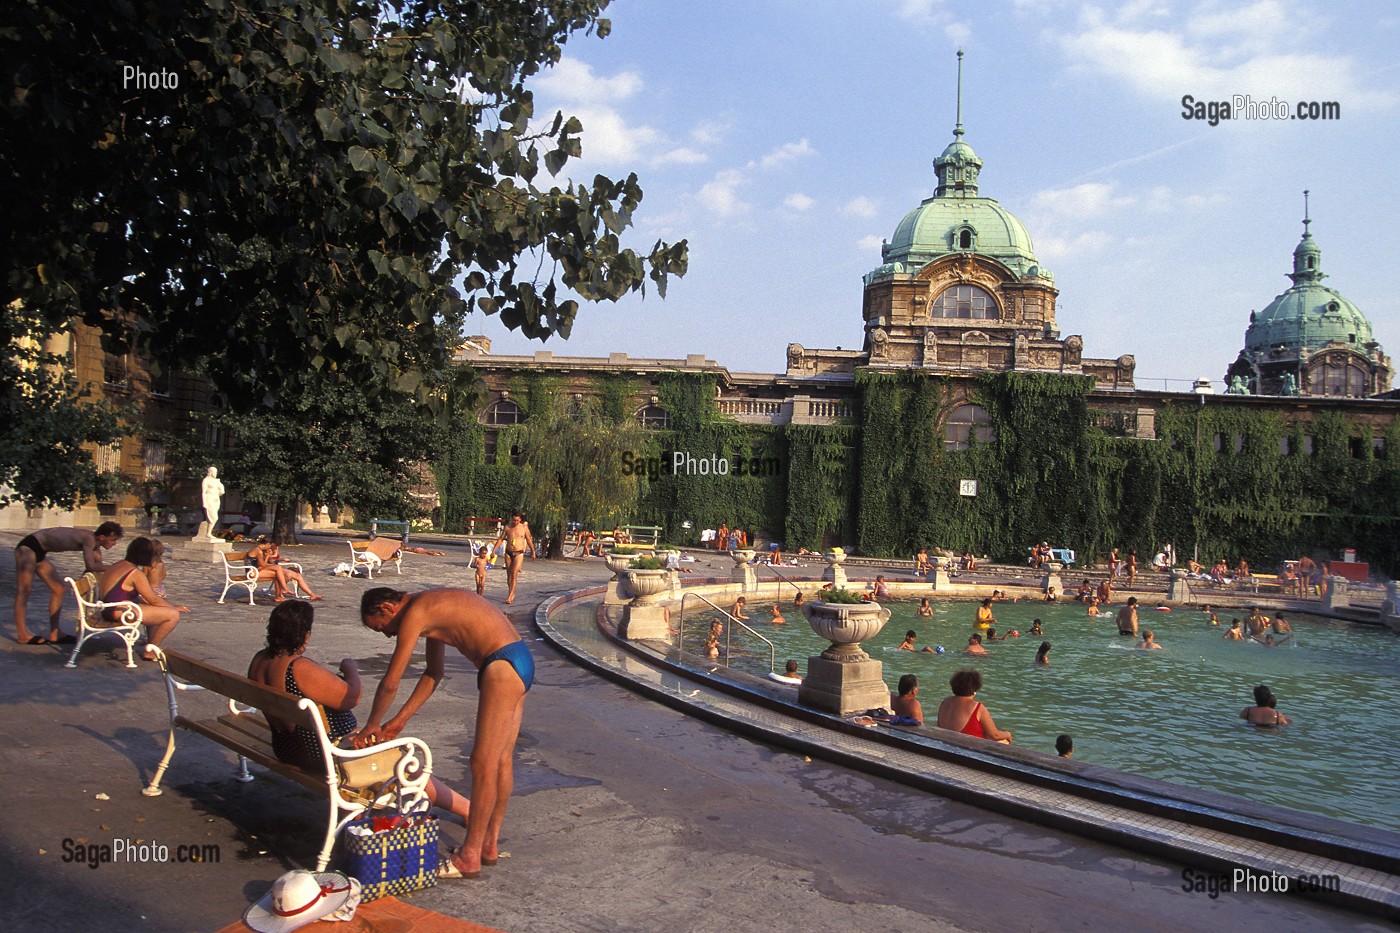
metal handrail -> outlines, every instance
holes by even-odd
[[[776,671],[776,651],[775,646],[772,642],[731,613],[718,606],[701,594],[692,592],[686,592],[681,599],[678,642],[683,640],[685,602],[687,598],[694,597],[704,602],[728,618],[731,622],[740,626],[768,645],[770,649],[770,673]],[[730,650],[732,626],[725,629],[725,654],[726,664],[731,654]]]
[[[793,586],[797,590],[800,595],[803,591],[802,588],[795,582],[788,579],[776,570],[774,569],[772,563],[766,566],[778,579]]]

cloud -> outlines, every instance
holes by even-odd
[[[1048,236],[1036,237],[1036,254],[1041,261],[1051,264],[1063,258],[1072,257],[1079,259],[1099,254],[1115,241],[1107,232],[1094,230],[1068,237]]]
[[[867,219],[875,217],[878,211],[878,206],[877,202],[865,196],[859,196],[852,199],[842,206],[842,213],[849,215]]]
[[[747,183],[747,177],[742,171],[735,169],[728,169],[717,174],[696,193],[696,199],[703,207],[722,217],[731,217],[745,212],[752,206],[740,198],[739,189]]]
[[[803,193],[799,192],[795,192],[784,199],[784,206],[797,211],[806,211],[812,207],[815,203],[814,199]]]
[[[784,144],[763,156],[758,162],[758,166],[765,170],[770,169],[800,158],[816,155],[816,151],[810,144],[807,138],[803,138],[797,142]]]
[[[680,164],[700,164],[708,161],[709,155],[688,147],[683,146],[668,151],[654,158],[651,163],[655,165]]]
[[[644,86],[639,74],[630,71],[620,73],[611,77],[602,77],[595,74],[591,65],[572,58],[565,58],[535,78],[533,84],[535,88],[559,99],[578,103],[591,104],[620,101],[632,96]]]
[[[1075,30],[1055,36],[1072,68],[1099,72],[1120,80],[1141,97],[1176,100],[1187,93],[1201,100],[1226,100],[1238,93],[1266,100],[1275,97],[1285,100],[1335,100],[1350,108],[1381,108],[1395,103],[1396,94],[1364,87],[1352,57],[1314,52],[1321,26],[1312,26],[1308,9],[1276,0],[1258,0],[1246,7],[1224,10],[1207,6],[1182,14],[1162,2],[1134,3],[1110,16],[1095,7],[1082,7]]]
[[[971,36],[971,27],[967,22],[958,20],[946,9],[944,0],[895,0],[895,17],[923,29],[940,30],[951,40],[958,43],[966,42]]]
[[[873,253],[878,257],[881,246],[885,243],[885,238],[872,234],[864,237],[857,241],[856,246],[863,254]]]
[[[1032,211],[1044,215],[1084,218],[1131,206],[1137,201],[1135,197],[1115,194],[1115,184],[1090,182],[1067,188],[1045,190],[1034,195],[1031,204]]]

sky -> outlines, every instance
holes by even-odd
[[[472,314],[467,332],[491,337],[493,352],[680,357],[699,352],[733,371],[782,372],[788,343],[858,350],[862,344],[862,276],[880,264],[880,244],[936,186],[931,162],[951,140],[956,116],[956,51],[963,48],[963,137],[983,160],[979,191],[1020,217],[1059,290],[1057,317],[1062,336],[1082,335],[1086,357],[1136,356],[1139,387],[1183,391],[1200,375],[1217,383],[1242,347],[1249,316],[1286,289],[1302,225],[1305,188],[1327,283],[1361,308],[1386,352],[1400,360],[1400,292],[1387,285],[1395,264],[1400,210],[1400,7],[1384,0],[1325,4],[1287,0],[1228,3],[1159,0],[1103,5],[1063,0],[663,0],[613,0],[610,37],[571,37],[560,64],[532,80],[539,115],[561,110],[583,120],[583,156],[560,174],[580,179],[637,173],[645,194],[627,243],[645,254],[656,240],[689,239],[691,270],[660,299],[655,292],[581,309],[569,340],[528,341],[491,316]],[[1183,96],[1200,101],[1315,101],[1339,104],[1338,120],[1196,120],[1183,118]]]

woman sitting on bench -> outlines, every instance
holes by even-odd
[[[281,564],[282,558],[279,546],[266,535],[261,535],[258,539],[257,545],[248,552],[248,558],[259,568],[261,580],[263,573],[271,573],[274,586],[274,597],[277,602],[290,598],[289,585],[293,583],[313,601],[325,598],[313,592],[301,573]]]
[[[267,626],[267,645],[253,657],[247,675],[249,679],[297,697],[310,699],[324,707],[328,736],[333,743],[356,730],[358,726],[353,710],[361,697],[361,683],[355,660],[348,658],[341,660],[339,676],[304,656],[314,620],[314,608],[309,603],[293,600],[281,603],[272,609]],[[317,735],[306,727],[295,727],[269,716],[273,750],[278,760],[314,772],[324,771],[325,765]],[[466,822],[471,802],[435,777],[430,777],[427,792],[430,804],[452,812]]]
[[[134,602],[140,604],[141,620],[147,627],[148,645],[143,657],[147,660],[155,660],[151,648],[160,644],[178,624],[180,614],[190,612],[187,606],[171,606],[153,587],[147,574],[155,564],[160,568],[159,579],[164,580],[164,563],[157,560],[157,546],[163,554],[163,545],[146,537],[137,537],[130,542],[123,559],[111,565],[102,575],[97,590],[101,602]],[[120,605],[103,609],[103,619],[110,623],[118,623],[125,611]]]

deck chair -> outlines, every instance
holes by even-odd
[[[362,568],[366,571],[368,578],[372,579],[374,570],[381,569],[384,563],[392,562],[401,576],[402,550],[403,541],[394,537],[380,536],[368,541],[352,541],[348,543],[352,553],[352,573]]]
[[[89,571],[76,580],[68,576],[64,581],[73,589],[78,607],[78,626],[77,639],[65,667],[74,668],[81,649],[89,639],[103,635],[115,635],[125,642],[128,669],[137,667],[133,657],[133,647],[143,634],[143,619],[141,606],[137,603],[128,601],[103,602],[96,598],[97,577]],[[103,609],[117,609],[120,614],[115,622],[106,620],[103,616]]]

